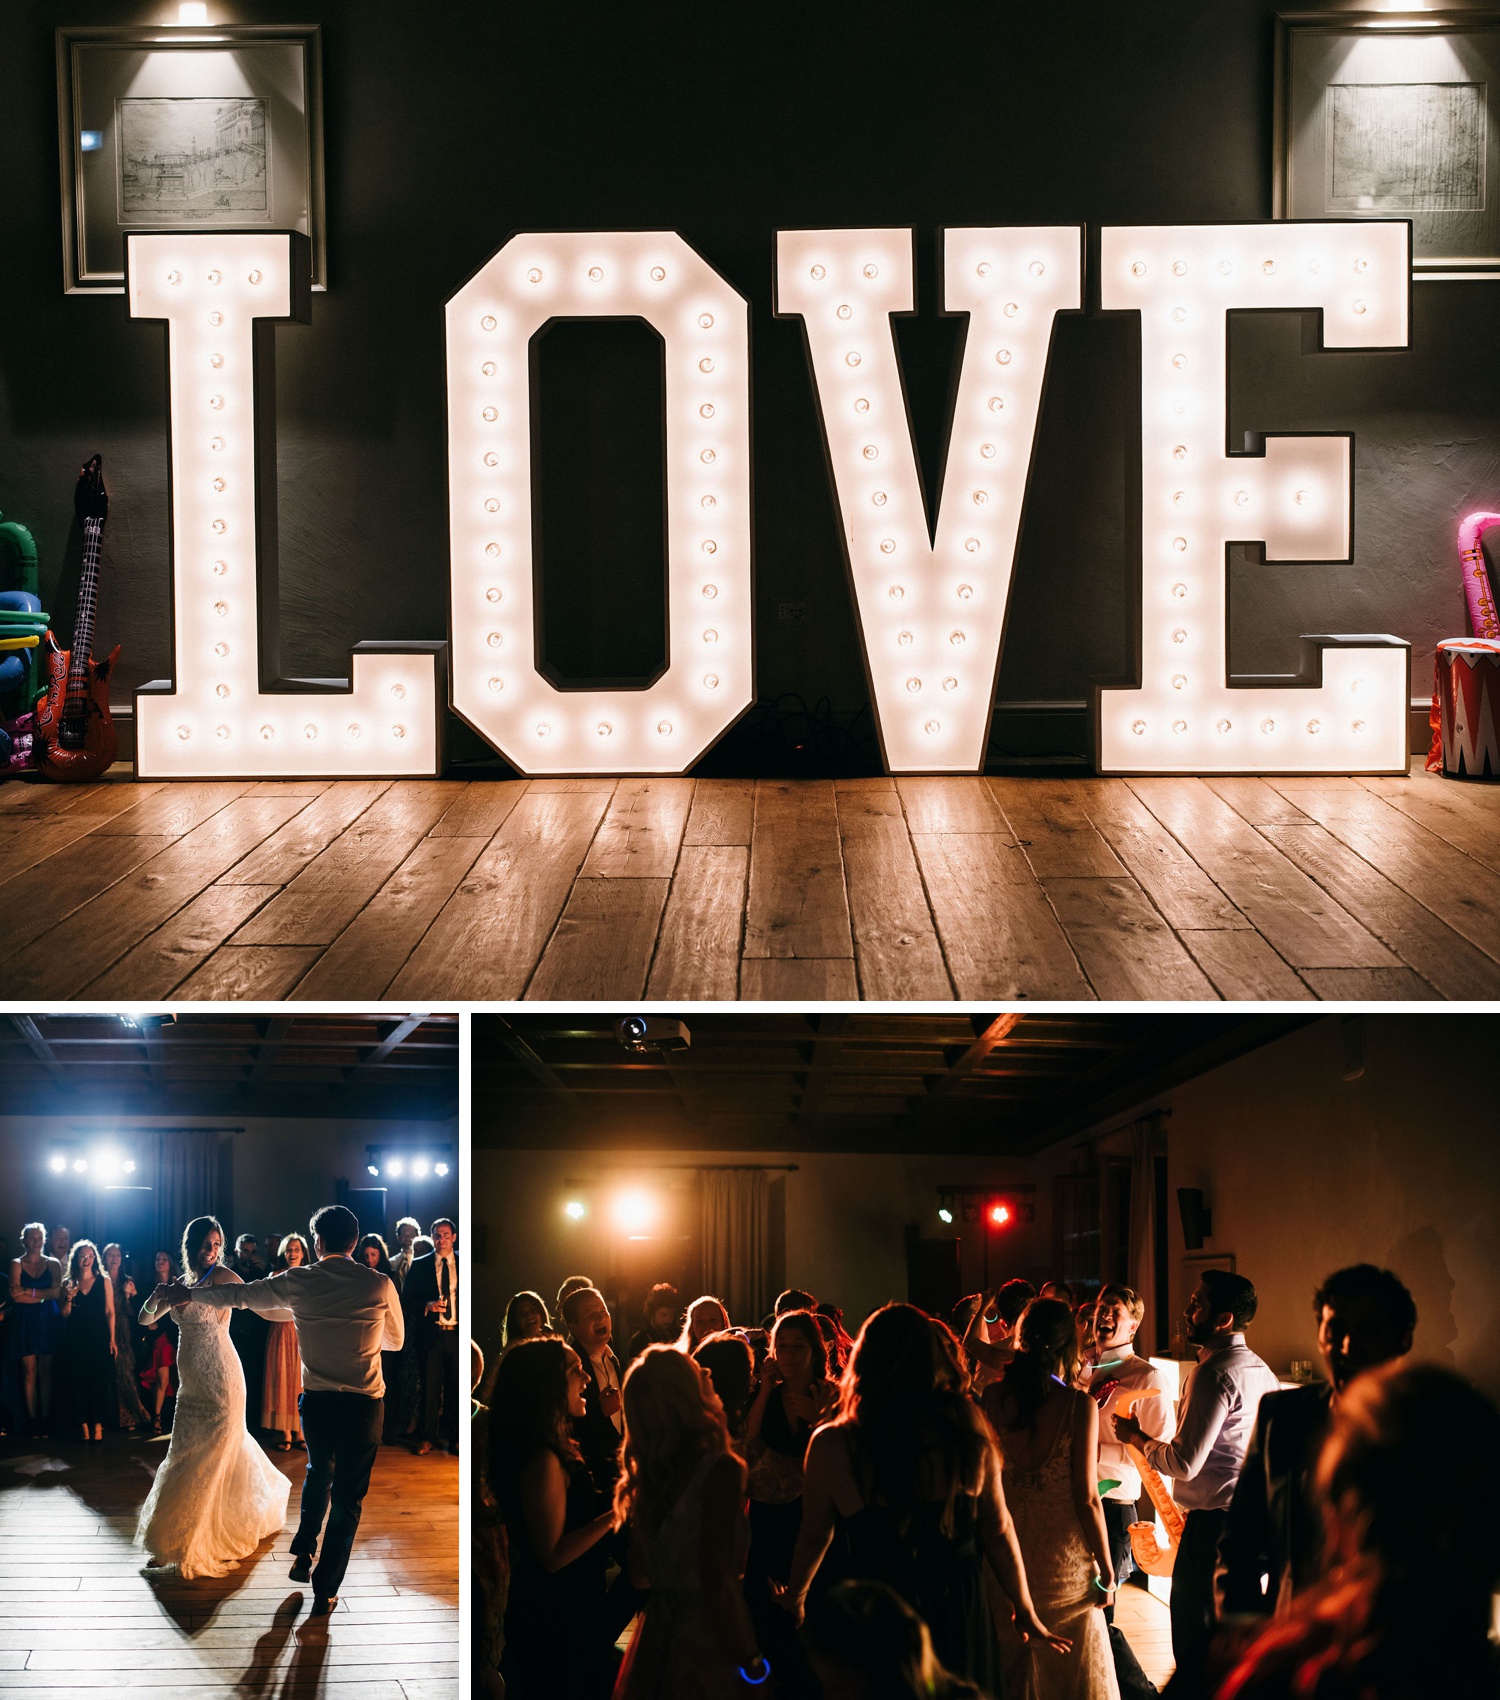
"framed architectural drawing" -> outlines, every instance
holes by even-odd
[[[65,290],[71,293],[124,292],[124,238],[129,231],[200,229],[281,229],[302,232],[311,240],[314,290],[326,288],[320,32],[317,26],[149,26],[60,28],[56,35]]]
[[[1273,217],[1294,219],[1353,218],[1410,218],[1413,229],[1413,275],[1417,278],[1500,277],[1500,10],[1352,11],[1280,14],[1277,19],[1273,185]]]

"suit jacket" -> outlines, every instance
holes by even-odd
[[[1283,1597],[1302,1592],[1319,1574],[1322,1540],[1321,1519],[1312,1494],[1312,1479],[1331,1416],[1331,1386],[1321,1383],[1267,1394],[1260,1403],[1254,1432],[1220,1538],[1216,1587],[1221,1615],[1272,1614]],[[1269,1575],[1268,1587],[1262,1592],[1261,1575]]]
[[[597,1380],[592,1362],[582,1349],[577,1348],[588,1377],[585,1393],[585,1416],[573,1421],[573,1431],[587,1466],[597,1486],[602,1490],[610,1489],[619,1476],[622,1435],[609,1415],[603,1411],[603,1392]],[[624,1382],[619,1360],[612,1348],[606,1348],[608,1357],[613,1366],[617,1384]]]
[[[437,1256],[435,1252],[413,1260],[401,1289],[401,1302],[409,1337],[415,1337],[419,1346],[424,1350],[433,1343],[440,1332],[436,1315],[427,1313],[425,1307],[442,1296],[439,1285]],[[450,1296],[453,1317],[458,1317],[458,1289],[459,1253],[452,1253],[454,1286]]]

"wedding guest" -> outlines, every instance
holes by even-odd
[[[586,1288],[592,1288],[596,1285],[590,1277],[575,1274],[564,1278],[558,1290],[553,1307],[553,1315],[562,1315],[564,1302],[571,1293]]]
[[[644,1326],[631,1336],[628,1352],[628,1361],[634,1360],[650,1344],[671,1344],[678,1337],[680,1301],[677,1289],[668,1282],[654,1284],[649,1290],[643,1305]]]
[[[803,1464],[813,1431],[832,1414],[838,1391],[829,1380],[826,1344],[815,1313],[797,1309],[781,1314],[772,1331],[770,1348],[746,1422],[750,1541],[744,1576],[746,1598],[759,1643],[784,1674],[792,1651],[788,1624],[774,1601],[787,1585],[802,1518]]]
[[[117,1242],[104,1245],[101,1255],[105,1270],[113,1289],[115,1345],[116,1415],[119,1428],[126,1430],[149,1427],[150,1417],[141,1400],[134,1343],[134,1308],[137,1297],[136,1283],[126,1271],[123,1250]]]
[[[66,1225],[58,1224],[53,1229],[47,1244],[47,1254],[55,1259],[62,1270],[66,1268],[72,1244],[71,1230]]]
[[[586,1372],[585,1414],[573,1424],[584,1462],[601,1487],[612,1489],[620,1468],[619,1453],[624,1427],[619,1360],[611,1348],[612,1318],[602,1294],[590,1287],[574,1289],[563,1302],[561,1315]]]
[[[396,1226],[397,1250],[391,1257],[391,1271],[399,1286],[403,1285],[413,1257],[412,1249],[421,1232],[420,1224],[414,1218],[407,1216],[399,1219]]]
[[[787,1289],[778,1295],[773,1306],[773,1316],[777,1318],[792,1311],[806,1311],[811,1312],[817,1310],[817,1301],[810,1292],[800,1289]]]
[[[280,1435],[275,1449],[284,1452],[304,1448],[298,1406],[302,1388],[302,1362],[295,1320],[269,1321],[266,1346],[260,1419],[262,1428]],[[311,1249],[302,1234],[290,1233],[280,1241],[275,1255],[273,1272],[308,1267],[312,1261]]]
[[[177,1326],[169,1311],[146,1314],[149,1292],[142,1295],[136,1307],[137,1324],[145,1333],[151,1345],[146,1366],[140,1373],[141,1389],[152,1407],[152,1431],[159,1435],[163,1430],[163,1412],[168,1399],[175,1396],[177,1388],[176,1356]],[[175,1280],[177,1271],[172,1254],[159,1250],[153,1259],[156,1286],[169,1285]]]
[[[1500,1549],[1493,1536],[1500,1519],[1500,1481],[1491,1465],[1500,1452],[1500,1413],[1486,1397],[1446,1368],[1391,1362],[1357,1375],[1339,1396],[1314,1478],[1325,1526],[1324,1578],[1293,1598],[1285,1614],[1267,1626],[1217,1691],[1219,1700],[1276,1700],[1303,1695],[1322,1700],[1412,1700],[1440,1693],[1444,1700],[1491,1700],[1500,1690],[1500,1653],[1491,1636],[1494,1594],[1500,1589]],[[1442,1447],[1447,1490],[1433,1481],[1434,1444]]]
[[[1190,1373],[1180,1407],[1176,1434],[1170,1442],[1154,1440],[1137,1420],[1118,1414],[1114,1419],[1116,1439],[1139,1450],[1152,1467],[1174,1480],[1174,1496],[1186,1517],[1174,1564],[1170,1605],[1173,1648],[1177,1669],[1174,1693],[1191,1697],[1200,1692],[1215,1625],[1214,1577],[1217,1549],[1262,1396],[1279,1386],[1273,1371],[1246,1346],[1244,1331],[1256,1314],[1257,1298],[1252,1282],[1235,1272],[1205,1269],[1184,1310],[1187,1339],[1198,1351],[1198,1363]]]
[[[974,1363],[992,1374],[1003,1370],[1014,1354],[1010,1338],[1022,1311],[1038,1295],[1030,1283],[1018,1278],[1009,1281],[987,1294],[975,1295],[963,1303],[968,1322],[960,1338],[964,1353]]]
[[[240,1360],[246,1387],[246,1426],[253,1429],[258,1422],[264,1403],[264,1378],[270,1323],[251,1309],[234,1309],[229,1326],[230,1339]],[[264,1279],[269,1272],[257,1237],[251,1233],[241,1233],[235,1240],[232,1254],[225,1259],[226,1265],[246,1283]]]
[[[354,1255],[356,1260],[396,1281],[394,1268],[384,1238],[375,1232],[362,1235],[356,1246]]]
[[[47,1237],[43,1223],[27,1223],[21,1232],[22,1255],[10,1261],[9,1304],[6,1356],[20,1385],[21,1412],[32,1435],[47,1439],[52,1402],[53,1362],[62,1331],[59,1304],[63,1291],[63,1265],[43,1250]]]
[[[882,1583],[850,1580],[836,1584],[808,1614],[802,1637],[824,1700],[987,1700],[977,1687],[943,1668],[934,1651],[927,1625],[892,1589]]]
[[[408,1368],[414,1369],[410,1345],[404,1345],[399,1351],[382,1351],[382,1374],[386,1390],[382,1424],[382,1444],[395,1444],[405,1435],[416,1389],[408,1386],[409,1379],[420,1386],[419,1377],[407,1374]],[[395,1282],[399,1291],[401,1287],[383,1237],[375,1232],[361,1236],[355,1248],[355,1259]]]
[[[587,1374],[578,1353],[558,1338],[537,1338],[518,1342],[503,1356],[496,1375],[489,1419],[488,1481],[507,1532],[510,1575],[504,1614],[505,1644],[500,1666],[508,1700],[606,1700],[615,1674],[613,1639],[604,1623],[608,1536],[615,1523],[608,1496],[596,1485],[573,1435],[583,1418]]]
[[[843,1379],[840,1416],[813,1434],[804,1465],[803,1516],[784,1604],[799,1622],[814,1576],[840,1529],[848,1573],[889,1584],[927,1623],[942,1664],[993,1692],[998,1673],[998,1653],[980,1568],[987,1558],[1015,1612],[1018,1630],[1065,1652],[1070,1644],[1043,1626],[1033,1605],[1001,1482],[1001,1461],[989,1426],[967,1395],[969,1385],[952,1335],[910,1304],[887,1304],[865,1320]]]
[[[97,1247],[87,1238],[72,1243],[63,1284],[62,1313],[68,1320],[57,1362],[60,1400],[70,1419],[82,1429],[81,1439],[102,1444],[104,1422],[116,1413],[114,1288],[99,1261]]]
[[[728,1330],[730,1321],[727,1310],[720,1300],[711,1295],[703,1295],[690,1304],[675,1343],[678,1350],[691,1354],[699,1343],[710,1335]]]
[[[616,1518],[630,1529],[630,1576],[635,1586],[651,1590],[615,1689],[615,1700],[717,1700],[766,1681],[771,1673],[757,1646],[739,1580],[746,1552],[745,1465],[731,1448],[721,1406],[707,1371],[685,1352],[664,1344],[647,1347],[625,1377],[623,1466],[615,1497]]]
[[[1175,1431],[1175,1415],[1150,1363],[1135,1353],[1134,1342],[1145,1313],[1145,1303],[1131,1287],[1109,1283],[1099,1292],[1093,1324],[1094,1362],[1084,1369],[1080,1380],[1099,1408],[1098,1474],[1111,1560],[1118,1588],[1134,1570],[1129,1527],[1137,1518],[1137,1506],[1143,1490],[1140,1472],[1125,1446],[1115,1437],[1114,1418],[1123,1405],[1153,1439],[1165,1439]],[[1124,1697],[1147,1697],[1156,1693],[1123,1633],[1114,1624],[1115,1606],[1111,1602],[1104,1609],[1117,1680]]]
[[[741,1450],[755,1373],[755,1354],[742,1333],[731,1330],[708,1336],[698,1346],[692,1355],[709,1373],[723,1408],[731,1442]]]
[[[1071,1311],[1076,1312],[1080,1300],[1072,1285],[1065,1281],[1050,1279],[1044,1281],[1038,1292],[1038,1296],[1058,1300],[1068,1305]]]
[[[513,1295],[507,1305],[502,1325],[502,1351],[521,1340],[543,1336],[552,1332],[551,1320],[544,1300],[534,1290],[524,1290]]]
[[[1078,1370],[1076,1321],[1070,1304],[1040,1297],[1024,1310],[1015,1330],[1016,1353],[1001,1379],[985,1389],[982,1405],[1001,1443],[1004,1490],[1035,1605],[1055,1632],[1072,1642],[1063,1658],[1038,1654],[1003,1621],[999,1624],[1004,1692],[1029,1694],[1036,1700],[1116,1700],[1118,1690],[1102,1606],[1113,1598],[1115,1579],[1097,1481],[1098,1409],[1088,1394],[1075,1386]]]
[[[830,1376],[836,1380],[841,1377],[853,1345],[853,1341],[844,1328],[842,1308],[827,1302],[819,1302],[814,1314],[821,1319],[818,1324],[824,1335],[829,1351]],[[832,1331],[831,1339],[829,1332],[830,1324]]]
[[[1313,1294],[1319,1353],[1327,1380],[1266,1394],[1260,1404],[1253,1435],[1232,1499],[1218,1551],[1219,1614],[1223,1618],[1284,1612],[1292,1597],[1310,1585],[1319,1574],[1322,1539],[1321,1517],[1312,1495],[1313,1474],[1336,1407],[1355,1376],[1410,1352],[1418,1314],[1410,1292],[1394,1273],[1366,1263],[1335,1271]]]
[[[455,1225],[449,1218],[439,1218],[432,1224],[433,1255],[414,1259],[401,1294],[409,1338],[413,1338],[420,1385],[420,1437],[414,1450],[420,1456],[431,1452],[435,1444],[443,1444],[456,1455],[459,1442],[459,1280]]]

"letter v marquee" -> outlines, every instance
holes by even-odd
[[[1226,453],[1229,311],[1318,309],[1326,347],[1371,351],[1406,347],[1409,333],[1410,225],[1400,221],[1104,228],[1101,249],[1101,301],[1106,310],[1138,310],[1141,323],[1142,415],[1141,651],[1138,686],[1096,692],[1097,760],[1101,773],[1406,772],[1408,765],[1409,645],[1385,634],[1303,637],[1303,670],[1295,676],[1231,683],[1228,670],[1226,549],[1233,542],[1262,542],[1267,561],[1350,561],[1352,553],[1352,438],[1343,434],[1270,437],[1262,454]]]
[[[890,315],[913,311],[913,233],[906,229],[783,231],[778,235],[777,312],[804,322],[884,758],[891,772],[974,772],[984,762],[1016,545],[1053,325],[1057,313],[1081,307],[1082,228],[1068,227],[951,229],[942,233],[943,312],[969,316],[937,521],[929,534]]]

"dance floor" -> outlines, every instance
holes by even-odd
[[[77,789],[16,781],[0,787],[0,917],[8,984],[32,997],[116,998],[795,999],[1488,999],[1500,997],[1500,787],[1414,774],[1409,778],[1091,780],[940,778],[794,782],[678,779],[134,784],[123,774]]]
[[[185,1582],[142,1576],[143,1554],[131,1545],[138,1510],[165,1441],[112,1435],[103,1446],[9,1442],[0,1458],[0,1546],[10,1556],[0,1575],[0,1694],[149,1690],[152,1700],[209,1700],[218,1695],[303,1700],[455,1700],[458,1693],[458,1465],[445,1454],[416,1459],[404,1449],[382,1448],[339,1604],[329,1618],[311,1618],[312,1590],[288,1583],[290,1528],[222,1579]],[[294,1480],[290,1515],[295,1518],[303,1454],[268,1454]]]
[[[1115,1621],[1125,1636],[1147,1677],[1159,1688],[1164,1687],[1175,1669],[1171,1646],[1171,1631],[1167,1605],[1144,1590],[1133,1586],[1126,1586],[1117,1593]]]

